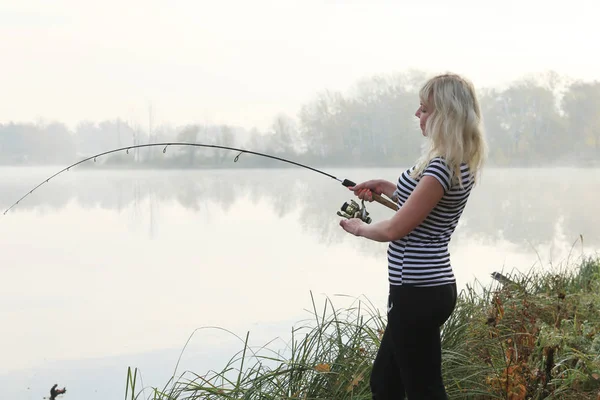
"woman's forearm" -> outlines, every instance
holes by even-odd
[[[384,195],[391,199],[397,187],[396,184],[393,183],[389,181],[381,179],[379,184],[379,188]]]
[[[391,220],[386,220],[371,224],[363,224],[358,227],[356,234],[357,236],[361,236],[378,242],[388,242],[394,240],[392,236],[391,229]]]

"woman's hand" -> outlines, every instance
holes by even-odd
[[[373,200],[372,194],[373,192],[380,195],[383,191],[382,184],[381,186],[382,180],[370,180],[361,183],[353,187],[349,187],[349,190],[352,190],[359,199],[367,201],[372,202]]]
[[[396,184],[383,179],[375,179],[373,180],[365,181],[353,187],[349,187],[359,199],[371,202],[373,201],[373,193],[380,195],[384,195],[389,198],[393,198],[396,188]]]
[[[340,220],[340,226],[346,231],[356,236],[360,236],[359,234],[359,230],[361,226],[365,225],[365,222],[358,218],[352,218],[350,219],[344,219]]]

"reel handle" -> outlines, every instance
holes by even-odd
[[[399,208],[396,203],[393,202],[376,193],[372,192],[372,196],[373,200],[395,211],[397,211]],[[347,179],[343,179],[345,180],[341,184],[347,187],[356,186],[356,183]]]

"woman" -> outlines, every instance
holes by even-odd
[[[486,150],[479,103],[472,83],[457,75],[445,74],[430,79],[420,90],[420,105],[415,115],[420,121],[420,127],[426,139],[425,150],[414,166],[403,172],[396,184],[383,180],[370,180],[349,188],[361,199],[372,201],[372,192],[385,195],[396,200],[400,208],[391,219],[367,225],[359,219],[342,219],[340,225],[349,233],[380,242],[389,242],[387,254],[389,283],[388,322],[374,363],[370,382],[373,399],[396,399],[423,400],[448,399],[442,379],[440,329],[455,308],[457,295],[456,283],[449,258],[448,245],[482,165]]]

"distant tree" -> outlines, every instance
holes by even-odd
[[[275,118],[271,126],[270,130],[265,139],[268,143],[268,150],[273,153],[280,155],[287,154],[294,154],[299,147],[299,136],[295,122],[289,116],[280,113]]]
[[[235,135],[232,127],[228,125],[221,125],[217,127],[216,137],[214,143],[221,146],[230,147],[235,147]],[[231,152],[226,150],[220,150],[215,152],[215,156],[214,156],[216,164],[222,164],[226,160],[231,159]]]
[[[195,143],[201,130],[200,125],[188,125],[181,129],[177,136],[177,142],[190,142]],[[195,148],[190,146],[185,148],[180,149],[180,153],[186,153],[187,155],[185,159],[184,164],[190,166],[194,165],[195,159]]]
[[[36,134],[37,128],[32,124],[21,124],[9,123],[0,127],[0,157],[4,163],[15,164],[27,163],[30,159],[29,154],[30,150],[37,146],[34,140],[38,134]]]
[[[344,132],[344,126],[342,121],[345,104],[345,100],[339,92],[324,91],[318,94],[314,101],[302,107],[299,114],[300,124],[300,133],[303,140],[314,155],[331,160],[346,152],[347,146],[345,141],[347,132]]]
[[[392,77],[378,76],[360,81],[349,96],[344,97],[339,93],[326,92],[319,94],[315,100],[302,108],[300,114],[300,133],[311,152],[334,162],[342,162],[346,164],[357,164],[366,163],[382,165],[395,165],[408,162],[418,155],[421,137],[414,114],[419,104],[417,88],[422,84],[422,75],[413,74],[400,74]]]
[[[45,163],[60,163],[74,161],[76,154],[74,137],[65,124],[57,122],[53,122],[40,128],[38,145],[41,149],[43,151],[39,160]]]
[[[570,85],[563,98],[562,107],[566,115],[568,123],[568,136],[574,143],[577,155],[591,158],[592,156],[597,160],[600,155],[600,82],[595,81],[590,83],[580,82],[576,82]]]
[[[489,90],[483,91],[481,103],[491,154],[498,161],[503,164],[513,161],[517,161],[528,164],[551,161],[563,155],[568,146],[568,142],[564,135],[564,128],[557,104],[555,95],[551,89],[540,85],[530,80],[525,80],[514,84],[503,91]]]

